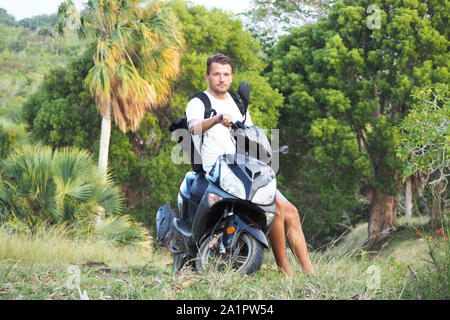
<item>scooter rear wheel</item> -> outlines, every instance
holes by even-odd
[[[196,264],[197,270],[211,270],[216,271],[225,270],[232,268],[242,274],[250,274],[259,270],[262,264],[264,256],[264,249],[261,243],[251,236],[249,233],[244,232],[239,234],[232,248],[226,251],[226,253],[220,253],[217,239],[221,237],[221,233],[218,233],[213,236],[208,237],[201,245],[197,255]]]

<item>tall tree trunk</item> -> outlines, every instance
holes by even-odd
[[[419,171],[410,177],[412,182],[412,186],[414,197],[418,200],[422,207],[421,213],[430,214],[430,210],[428,206],[427,202],[423,194],[427,183],[426,179],[423,174]]]
[[[412,217],[412,211],[413,207],[412,198],[412,179],[411,177],[407,177],[406,179],[405,192],[405,216],[409,218]]]
[[[443,183],[441,180],[440,182],[434,185],[433,189],[432,200],[431,221],[432,228],[435,229],[439,228],[441,220],[441,201],[442,195]]]
[[[99,160],[98,165],[100,170],[104,171],[106,173],[107,171],[108,155],[110,139],[111,129],[111,102],[107,100],[106,111],[102,118],[101,129],[100,145],[99,154]]]
[[[372,193],[372,199],[370,207],[370,212],[368,230],[368,240],[366,244],[367,247],[371,247],[374,243],[384,239],[389,232],[397,227],[398,227],[396,211],[397,207],[396,201],[396,197],[392,195],[388,195],[384,194],[382,190],[378,189],[374,189]]]
[[[106,104],[106,112],[102,115],[101,132],[99,154],[99,159],[98,164],[99,170],[104,174],[105,182],[106,180],[107,169],[108,159],[108,155],[110,139],[111,129],[111,102],[108,100]],[[105,217],[105,212],[104,208],[100,208],[96,221],[97,225],[103,221]]]

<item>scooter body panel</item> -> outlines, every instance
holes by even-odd
[[[240,218],[239,228],[248,232],[256,239],[262,243],[264,247],[268,247],[266,235],[270,229],[274,217],[276,213],[276,207],[274,203],[266,206],[253,204],[246,199],[240,199],[222,190],[217,180],[213,177],[208,180],[208,185],[199,203],[194,202],[191,195],[185,193],[191,190],[188,186],[192,186],[193,181],[198,173],[189,172],[187,175],[180,188],[179,208],[183,208],[177,218],[181,219],[188,224],[190,231],[188,236],[184,230],[178,230],[175,227],[175,240],[179,247],[182,247],[191,257],[195,257],[200,242],[217,223],[222,217],[224,208],[234,206],[241,209],[236,210],[236,215],[243,215],[241,211],[245,211],[246,220],[254,222],[258,220],[257,228],[250,227]]]

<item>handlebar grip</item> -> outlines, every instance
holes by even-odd
[[[238,128],[234,122],[230,122],[232,129],[237,129]],[[224,120],[223,119],[223,115],[222,113],[219,117],[220,121]]]

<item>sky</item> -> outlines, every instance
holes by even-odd
[[[26,18],[41,14],[49,14],[56,13],[58,6],[65,0],[0,0],[0,8],[4,8],[10,14],[14,16],[17,21]],[[249,7],[251,0],[190,0],[192,3],[197,4],[204,5],[208,8],[218,7],[219,8],[236,13],[246,11]],[[78,9],[83,8],[83,3],[88,2],[85,0],[73,0]]]

